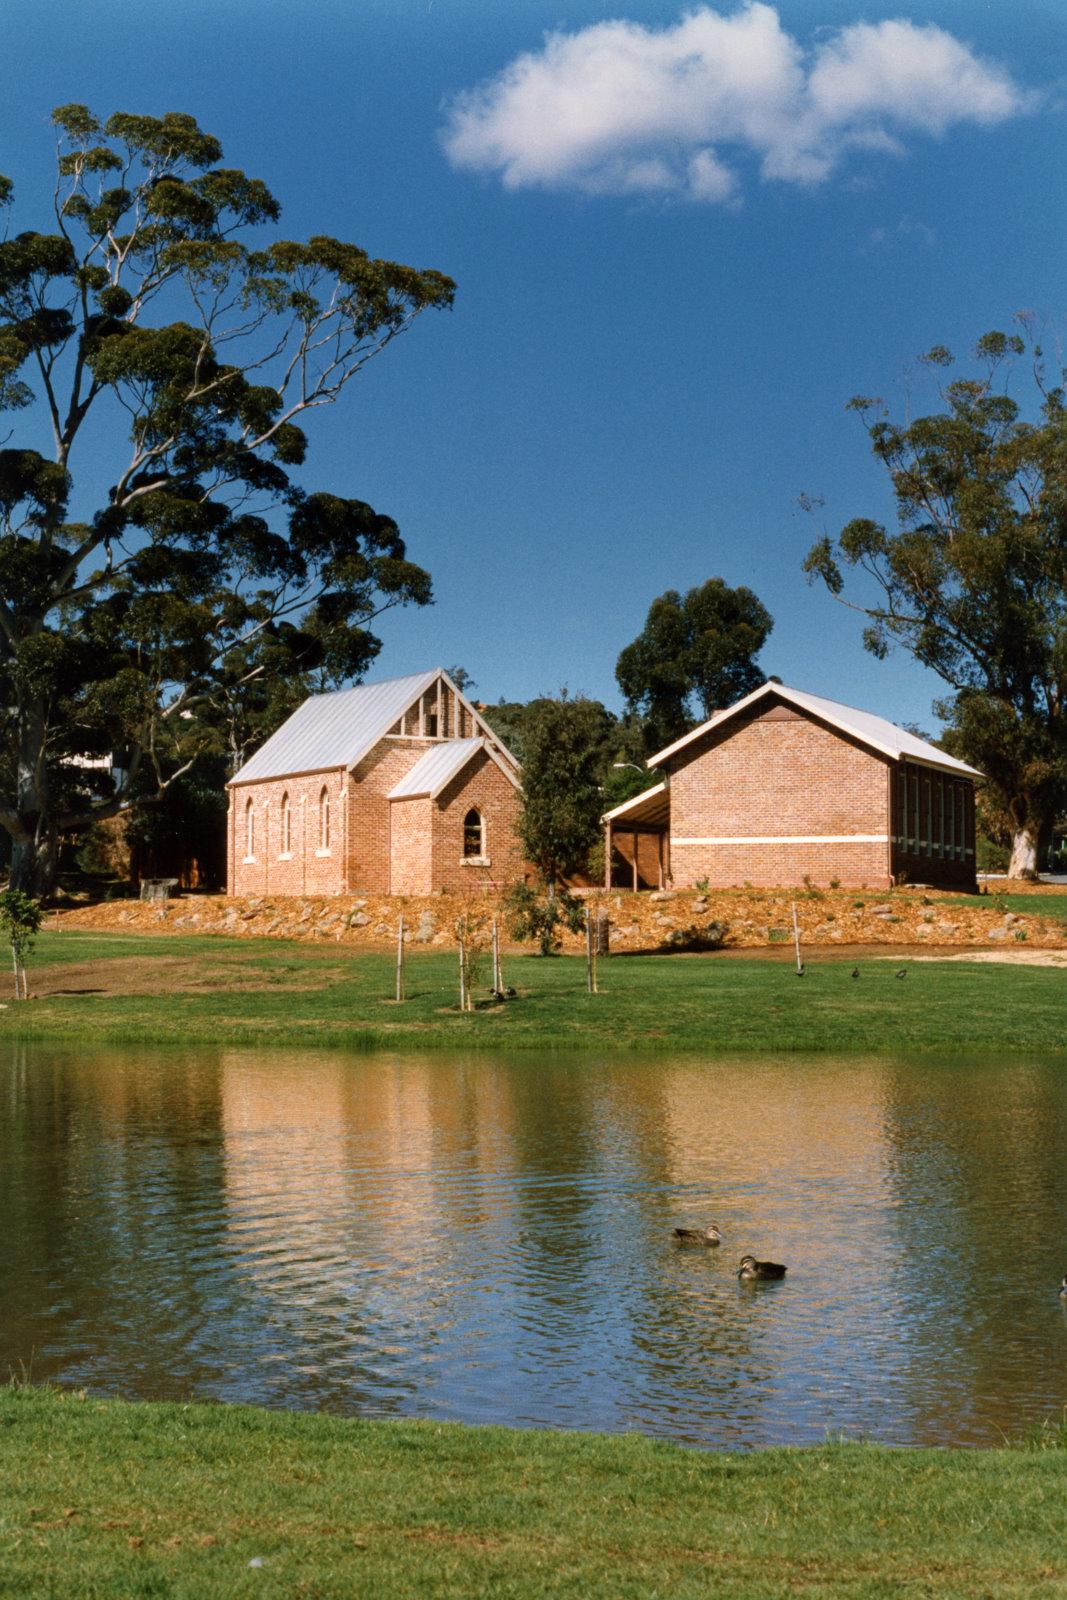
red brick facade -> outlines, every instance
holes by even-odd
[[[381,737],[350,772],[344,767],[231,784],[228,828],[227,888],[231,895],[431,894],[439,890],[502,884],[523,871],[516,835],[521,799],[506,754],[496,760],[486,747],[475,751],[437,797],[424,794],[390,800],[389,794],[428,752],[441,747],[442,740],[394,731]],[[458,696],[437,697],[435,691],[403,716],[398,726],[418,730],[420,713],[426,726],[429,706],[441,706],[445,737],[478,738],[472,711]],[[474,855],[464,854],[465,823],[472,837],[476,812],[480,847]]]
[[[830,720],[775,696],[772,689],[748,708],[663,753],[662,765],[669,775],[669,824],[663,832],[667,879],[674,885],[782,887],[804,882],[879,889],[903,881],[974,890],[974,781],[968,772],[938,769],[933,760],[895,759]],[[613,853],[631,862],[634,842],[624,814],[611,820]],[[654,834],[639,835],[641,880],[651,881]]]

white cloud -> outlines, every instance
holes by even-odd
[[[703,5],[660,31],[620,20],[547,36],[541,50],[518,56],[494,78],[452,101],[442,142],[454,166],[499,174],[506,188],[537,187],[599,193],[656,193],[718,204],[736,199],[739,179],[723,153],[755,155],[763,178],[806,184],[823,183],[850,149],[902,150],[907,133],[940,134],[955,123],[994,124],[1028,109],[1033,101],[1002,68],[978,58],[965,44],[938,27],[895,20],[844,27],[807,52],[783,29],[775,7],[756,0],[728,16]]]

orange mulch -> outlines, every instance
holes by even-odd
[[[1067,920],[1041,914],[1041,898],[1055,887],[998,881],[995,892],[969,897],[960,905],[948,893],[912,888],[885,891],[728,889],[635,894],[619,890],[585,892],[591,910],[608,914],[613,950],[644,951],[706,946],[709,925],[718,924],[726,948],[750,949],[792,944],[794,905],[802,942],[807,947],[878,945],[950,948],[1018,946],[1064,949],[1067,944]],[[164,903],[117,900],[63,910],[48,918],[48,926],[144,933],[221,934],[237,938],[286,938],[372,947],[396,942],[400,915],[404,917],[406,939],[416,947],[452,946],[458,917],[501,918],[502,939],[506,936],[499,897],[349,895],[329,898],[227,896],[188,894]],[[1034,908],[1023,915],[1007,911],[999,899],[1000,892],[1032,896]],[[565,948],[581,949],[583,936],[565,935]]]

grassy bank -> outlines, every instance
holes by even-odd
[[[800,980],[788,961],[709,956],[618,957],[601,964],[601,995],[586,994],[584,961],[574,958],[510,957],[504,979],[518,991],[515,1000],[461,1015],[456,1008],[456,964],[453,952],[412,952],[408,961],[407,1002],[393,1002],[393,958],[390,954],[302,943],[172,935],[59,933],[42,935],[30,970],[32,1001],[0,1010],[0,1037],[124,1041],[228,1042],[378,1048],[657,1048],[720,1053],[801,1051],[997,1051],[1066,1052],[1063,970],[858,957],[859,978],[851,978],[855,960],[812,959]]]
[[[888,1596],[1062,1597],[1067,1580],[1062,1538],[1066,1450],[898,1451],[855,1445],[708,1456],[634,1436],[610,1437],[410,1423],[369,1423],[241,1408],[116,1403],[14,1388],[0,1394],[0,1594],[69,1600],[121,1595],[203,1600],[305,1596],[315,1600],[409,1597],[576,1597],[726,1596],[757,1600],[802,1593],[851,1600]]]

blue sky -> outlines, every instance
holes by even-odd
[[[513,0],[174,1],[150,10],[126,0],[6,0],[5,34],[13,63],[0,112],[0,169],[16,180],[16,226],[46,227],[52,165],[51,106],[80,99],[99,112],[188,110],[222,140],[227,161],[265,178],[283,204],[283,233],[334,232],[384,256],[446,271],[459,283],[455,310],[427,316],[360,376],[340,405],[313,418],[307,483],[362,497],[399,520],[411,556],[434,574],[436,606],[383,618],[381,675],[460,662],[486,698],[525,698],[567,687],[619,704],[613,665],[657,594],[717,576],[754,587],[777,621],[762,664],[794,685],[930,728],[938,681],[899,654],[880,664],[862,651],[859,620],[805,582],[799,564],[816,531],[795,505],[800,491],[821,495],[830,532],[855,515],[889,516],[889,495],[847,399],[858,391],[933,403],[912,358],[937,342],[959,351],[1024,307],[1037,313],[1049,344],[1064,325],[1063,82],[1051,75],[1067,33],[1062,0],[780,2],[776,17],[728,3],[703,8],[699,48],[680,30],[683,8],[653,0]],[[767,73],[784,63],[800,76],[786,114]],[[458,97],[488,83],[453,144]],[[607,76],[634,71],[635,78],[602,104]],[[914,25],[909,34],[878,31],[893,17]],[[616,18],[630,29],[589,32]]]

